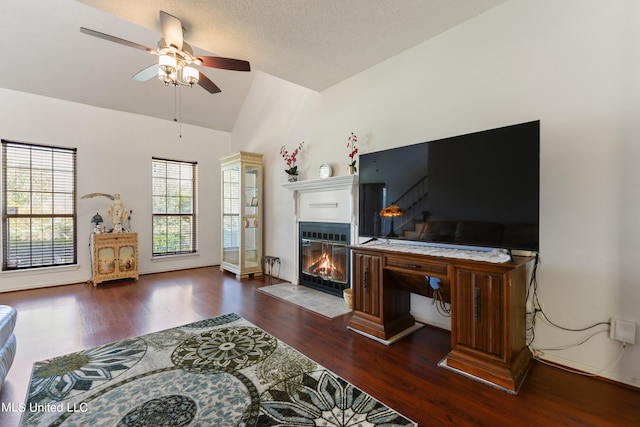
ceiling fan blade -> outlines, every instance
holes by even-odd
[[[167,45],[175,47],[178,50],[182,50],[183,42],[183,28],[180,19],[174,16],[163,11],[160,11],[160,19],[163,37]]]
[[[223,69],[237,71],[251,71],[250,64],[248,61],[229,58],[220,57],[212,56],[201,56],[196,58],[202,60],[202,65],[207,67]]]
[[[199,76],[198,85],[199,85],[209,92],[213,94],[222,92],[221,91],[221,89],[216,85],[207,77],[202,73],[200,71]]]
[[[132,76],[132,80],[133,79],[137,81],[146,81],[158,76],[158,64],[154,64],[141,70]]]
[[[97,37],[102,39],[120,44],[138,49],[147,51],[151,53],[157,53],[157,51],[153,49],[133,42],[110,35],[93,30],[87,28],[81,27],[80,30],[83,33]]]

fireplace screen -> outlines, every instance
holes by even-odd
[[[301,223],[300,242],[300,274],[301,284],[334,294],[341,295],[343,290],[349,286],[349,251],[347,247],[349,243],[349,224]]]
[[[347,250],[346,245],[317,240],[302,239],[302,273],[328,280],[343,283],[347,283]]]

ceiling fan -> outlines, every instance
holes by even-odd
[[[250,65],[248,61],[214,56],[195,56],[190,45],[183,40],[184,32],[180,19],[164,11],[160,11],[160,20],[163,38],[158,42],[158,48],[154,49],[120,38],[83,27],[80,28],[80,32],[131,47],[146,51],[159,57],[158,62],[136,73],[132,78],[138,81],[146,81],[156,76],[168,86],[191,86],[197,84],[211,93],[218,93],[222,90],[203,74],[196,69],[193,65],[237,71],[250,71]]]

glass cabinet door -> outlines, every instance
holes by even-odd
[[[259,168],[254,165],[245,165],[244,169],[245,202],[244,203],[244,224],[245,230],[243,242],[244,251],[243,268],[256,268],[260,266],[260,255],[259,251],[260,241],[260,232],[261,228],[259,222],[260,215],[259,214],[259,188],[258,184],[260,179]]]
[[[222,218],[223,228],[222,232],[223,236],[223,249],[222,258],[224,262],[234,265],[239,267],[240,226],[240,166],[223,170],[222,175],[222,184],[223,188],[222,195]]]

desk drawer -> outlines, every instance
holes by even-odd
[[[444,263],[439,263],[423,260],[425,259],[415,259],[411,257],[403,256],[389,256],[385,256],[385,267],[391,267],[428,274],[437,274],[446,276],[448,272],[448,266]]]

